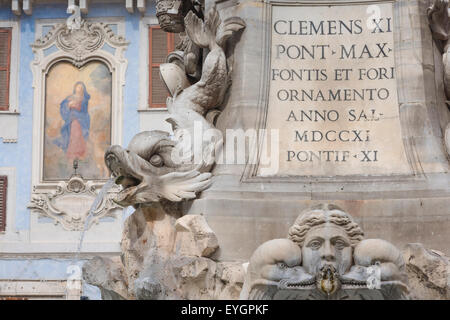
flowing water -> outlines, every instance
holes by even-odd
[[[84,224],[84,227],[82,231],[80,236],[76,254],[74,259],[67,269],[69,276],[67,285],[69,289],[70,284],[69,280],[73,280],[82,281],[82,274],[80,262],[80,255],[85,234],[89,226],[89,223],[95,212],[105,197],[108,191],[114,184],[115,179],[113,177],[103,185],[98,194],[94,200],[90,208]],[[81,288],[77,286],[81,293],[82,287]]]
[[[79,242],[77,250],[76,260],[79,260],[79,256],[82,248],[83,238],[84,240],[85,233],[89,225],[90,220],[92,217],[95,211],[103,200],[106,194],[111,188],[114,184],[115,178],[110,178],[101,188],[90,209],[85,221],[84,227],[81,233]]]

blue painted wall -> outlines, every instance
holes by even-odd
[[[66,259],[15,259],[13,260],[0,260],[0,279],[9,280],[22,280],[39,279],[40,281],[53,280],[59,280],[63,281],[68,279],[73,274],[73,270],[68,267],[78,266],[81,269],[84,260],[77,261]],[[101,300],[101,292],[97,287],[83,283],[82,291],[84,296],[89,298],[89,300]]]
[[[0,142],[0,167],[17,167],[17,185],[16,228],[20,230],[29,229],[30,212],[25,205],[30,202],[31,188],[32,125],[33,109],[33,100],[32,75],[30,64],[33,59],[33,55],[30,45],[35,39],[35,19],[67,18],[66,5],[52,5],[35,5],[31,16],[23,14],[19,17],[14,16],[9,7],[0,7],[0,20],[19,19],[21,28],[20,49],[19,84],[19,106],[20,110],[18,142],[10,144]],[[126,84],[124,89],[123,110],[123,145],[127,145],[133,136],[139,132],[139,121],[137,109],[138,105],[139,81],[139,21],[141,14],[137,12],[131,14],[126,11],[124,4],[94,4],[89,9],[89,14],[82,16],[87,18],[96,17],[124,17],[126,21],[126,38],[130,43],[125,54],[128,61],[128,66],[126,74]],[[156,10],[152,7],[147,9],[149,16]]]
[[[15,225],[17,230],[26,230],[30,228],[30,210],[25,207],[29,203],[32,188],[31,179],[33,99],[32,76],[30,64],[33,59],[33,55],[30,45],[35,39],[35,25],[36,19],[65,19],[69,16],[66,12],[67,6],[63,4],[34,4],[32,15],[28,16],[23,13],[19,18],[12,13],[10,6],[0,6],[0,20],[20,20],[20,55],[19,78],[19,99],[18,103],[20,112],[19,120],[18,143],[3,143],[0,137],[0,167],[15,167],[17,176]],[[126,74],[126,84],[124,88],[123,111],[123,145],[127,145],[133,136],[139,132],[138,104],[139,88],[139,22],[142,14],[138,12],[131,14],[125,9],[124,3],[104,4],[93,3],[89,8],[89,13],[83,18],[104,17],[125,17],[125,26],[126,38],[130,43],[125,53],[128,63]],[[69,260],[53,259],[22,260],[15,259],[13,260],[0,260],[0,279],[40,279],[55,280],[67,278],[66,267],[74,261]],[[148,7],[146,15],[154,15],[155,9],[153,5]],[[87,288],[93,297],[98,297],[98,293],[95,289]]]
[[[78,261],[67,259],[18,259],[6,260],[7,259],[1,261],[0,266],[0,279],[17,280],[27,280],[31,279],[50,280],[65,280],[68,276],[68,267],[72,265],[77,265],[81,267],[84,261]]]

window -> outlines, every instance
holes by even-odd
[[[0,232],[5,231],[6,229],[6,206],[7,186],[7,176],[0,176]]]
[[[160,64],[164,63],[167,55],[175,49],[176,44],[180,41],[180,37],[176,34],[171,33],[167,33],[158,26],[150,26],[149,29],[149,108],[166,108],[166,100],[168,93],[163,82],[160,78],[159,69]]]
[[[12,29],[10,28],[0,28],[0,110],[8,110],[10,102],[9,100],[10,76],[11,43]]]

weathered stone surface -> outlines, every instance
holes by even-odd
[[[244,273],[239,263],[228,262],[218,263],[208,258],[188,256],[179,256],[175,255],[164,257],[153,251],[153,263],[148,265],[140,274],[134,285],[135,295],[137,299],[179,299],[200,300],[204,299],[208,300],[213,299],[238,299],[242,286]]]
[[[135,296],[135,291],[134,286],[138,277],[149,277],[160,278],[162,277],[158,274],[163,267],[164,258],[173,250],[175,238],[175,222],[179,215],[176,205],[166,204],[167,205],[156,204],[152,206],[142,207],[136,210],[125,222],[122,238],[121,247],[122,251],[121,258],[129,285],[128,289],[130,296]],[[141,276],[140,273],[149,265],[153,265],[156,275],[150,274]]]
[[[144,277],[146,278],[136,280],[134,285],[135,289],[135,295],[138,300],[158,300],[167,299],[166,292],[164,286],[158,281],[148,277]]]
[[[126,280],[123,271],[123,266],[120,261],[101,257],[96,257],[82,265],[83,279],[90,284],[99,287],[100,289],[103,300],[120,300],[129,298]]]
[[[177,280],[179,287],[183,293],[183,298],[188,299],[214,299],[214,293],[216,285],[216,272],[217,266],[215,262],[208,258],[186,257],[182,257],[178,258],[174,257],[172,261],[172,269]]]
[[[406,269],[413,299],[425,299],[430,300],[441,299],[439,300],[450,299],[450,262],[448,257],[441,252],[435,250],[427,249],[420,243],[412,243],[407,245],[403,251],[404,259],[406,263]]]
[[[218,299],[238,299],[243,286],[245,274],[245,270],[242,263],[238,262],[225,262],[217,264],[217,273],[220,277],[220,284],[223,286],[217,296]]]
[[[199,215],[186,215],[176,221],[175,227],[176,231],[175,250],[177,254],[190,256],[205,257],[210,257],[217,249],[219,247],[218,240],[212,229],[208,225],[204,217]]]
[[[250,266],[247,276],[244,264],[240,262],[215,261],[209,258],[196,255],[181,254],[181,250],[175,251],[177,241],[181,241],[179,233],[194,235],[193,230],[202,230],[215,240],[215,235],[202,216],[183,217],[176,220],[176,208],[157,206],[139,208],[126,222],[122,242],[123,253],[120,261],[97,257],[84,265],[83,272],[85,281],[100,288],[103,299],[238,299],[242,289],[248,293],[249,287],[243,289],[245,276],[255,278],[254,267]],[[381,281],[392,279],[409,283],[411,299],[449,299],[450,264],[448,257],[438,251],[425,249],[422,244],[408,244],[403,252],[403,260],[393,246],[382,239],[362,240],[354,249],[355,261],[366,268],[377,260],[393,261],[389,263],[381,263]],[[348,274],[354,279],[364,281],[364,275],[353,267]],[[275,254],[274,259],[281,254],[282,245],[275,245],[275,250],[268,252],[264,251],[266,259],[268,254]],[[367,297],[382,298],[382,295],[374,295],[370,289],[364,293]],[[404,260],[406,263],[407,281],[403,278]],[[298,267],[294,267],[294,274],[305,273]],[[302,260],[288,261],[284,263],[294,264]],[[319,294],[314,298],[322,298]],[[274,264],[274,271],[278,270]],[[270,263],[269,259],[264,263]]]
[[[282,192],[280,188],[273,183],[264,184],[265,193],[256,194],[254,198],[244,198],[248,193],[238,192],[240,185],[231,183],[227,188],[237,192],[227,191],[225,198],[220,198],[221,191],[214,192],[210,199],[198,200],[190,207],[188,212],[194,213],[199,211],[206,212],[205,217],[220,241],[219,260],[224,261],[246,261],[260,244],[271,239],[284,237],[287,230],[302,210],[322,202],[330,202],[351,213],[363,230],[368,238],[379,238],[387,240],[399,248],[403,248],[406,244],[417,242],[423,243],[425,247],[442,251],[448,255],[450,252],[448,246],[450,242],[450,221],[447,217],[450,205],[450,198],[443,197],[437,197],[438,191],[426,191],[435,196],[428,198],[418,198],[423,187],[417,182],[418,190],[410,192],[411,198],[405,199],[398,190],[399,184],[392,183],[388,192],[381,192],[375,184],[367,184],[363,182],[353,185],[342,183],[338,190],[329,185],[314,184],[301,186],[293,184],[290,191]],[[440,186],[442,193],[449,183],[448,177],[446,181],[429,181],[428,183]],[[355,199],[359,197],[365,197],[365,190],[371,190],[373,198],[365,199]],[[307,192],[301,197],[295,198],[296,191],[304,188]],[[316,195],[320,187],[322,194]],[[313,193],[314,199],[307,199]],[[248,184],[250,189],[255,184]],[[342,187],[346,192],[339,191]],[[329,200],[334,198],[339,200]]]
[[[96,258],[88,263],[85,278],[88,283],[100,287],[104,299],[113,298],[144,299],[238,299],[243,284],[244,270],[240,262],[217,262],[209,258],[219,247],[217,237],[207,223],[203,216],[197,215],[184,216],[178,219],[178,206],[168,203],[145,207],[141,207],[126,220],[121,244],[122,248],[121,263],[114,264],[102,258]]]

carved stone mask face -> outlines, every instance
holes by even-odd
[[[327,223],[312,229],[307,234],[302,248],[303,266],[306,271],[311,274],[317,274],[324,265],[332,265],[341,276],[350,268],[352,261],[352,249],[350,240],[345,231],[345,230],[331,223]]]

